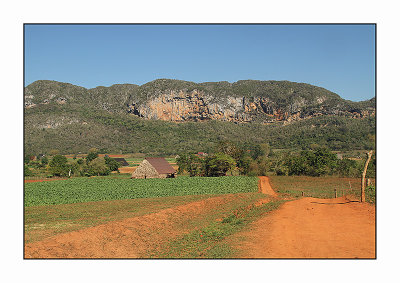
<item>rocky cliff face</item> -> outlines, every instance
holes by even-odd
[[[326,115],[348,116],[354,118],[363,118],[375,115],[375,100],[360,102],[353,102],[342,99],[337,95],[325,89],[311,85],[284,81],[239,81],[235,83],[222,82],[197,84],[192,82],[160,79],[141,86],[127,84],[87,89],[69,84],[50,81],[37,81],[25,88],[25,108],[32,108],[55,105],[66,107],[70,105],[80,108],[88,108],[115,113],[129,113],[150,120],[160,120],[177,122],[215,120],[228,121],[239,123],[253,122],[270,123],[281,121],[288,123],[317,116]]]
[[[189,92],[182,90],[177,91],[172,90],[151,98],[141,103],[132,103],[128,104],[128,113],[147,119],[170,121],[178,122],[191,121],[217,120],[237,122],[239,123],[256,121],[260,122],[269,123],[280,121],[289,122],[324,115],[332,115],[347,116],[355,118],[363,118],[375,115],[375,107],[369,107],[363,109],[340,103],[333,106],[327,103],[327,97],[323,96],[316,97],[311,102],[302,97],[294,98],[292,102],[282,107],[275,101],[268,97],[254,96],[256,97],[244,97],[228,96],[218,99],[201,91],[195,90]]]

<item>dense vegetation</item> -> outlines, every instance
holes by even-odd
[[[177,163],[179,167],[178,173],[183,173],[187,172],[190,176],[220,176],[235,172],[240,175],[259,176],[265,175],[308,176],[315,176],[313,177],[333,175],[343,177],[359,177],[361,176],[365,160],[355,160],[347,158],[340,158],[326,147],[320,146],[313,143],[309,149],[298,151],[276,151],[272,149],[269,144],[262,144],[254,146],[241,146],[229,141],[218,142],[211,155],[205,157],[201,157],[194,153],[188,154],[181,154],[177,159]],[[375,178],[376,170],[376,156],[374,154],[367,170],[367,177]]]
[[[256,145],[262,143],[269,143],[273,148],[300,149],[305,149],[314,143],[327,146],[332,150],[364,150],[373,148],[376,122],[375,118],[353,119],[344,117],[326,116],[317,117],[292,123],[288,125],[279,124],[275,125],[266,125],[254,123],[240,124],[217,121],[176,123],[170,122],[144,120],[140,118],[123,114],[111,114],[106,112],[72,109],[59,108],[42,109],[43,113],[32,109],[26,109],[25,122],[25,152],[34,154],[47,153],[53,149],[57,149],[64,154],[88,151],[92,146],[110,153],[122,153],[139,152],[156,155],[172,155],[190,151],[210,151],[220,140],[230,140],[240,144]],[[46,128],[46,121],[61,119],[59,124],[51,128]]]
[[[29,183],[25,184],[25,206],[61,204],[95,201],[157,197],[210,194],[222,194],[248,192],[257,192],[258,179],[254,177],[238,176],[230,176],[215,178],[188,177],[182,176],[182,177],[166,179],[115,179],[98,177],[96,178],[74,178],[50,182],[43,182]]]

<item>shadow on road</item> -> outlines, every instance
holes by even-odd
[[[337,203],[333,203],[317,202],[312,202],[310,203],[321,204],[327,204],[331,205],[342,204],[346,204],[355,202],[359,203],[361,201],[353,201],[349,200],[349,201]]]

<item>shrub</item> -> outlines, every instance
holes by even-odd
[[[368,186],[365,190],[366,200],[371,203],[376,203],[376,187],[374,186]]]
[[[354,160],[352,160],[345,158],[341,160],[338,160],[336,168],[336,173],[341,177],[357,177],[357,171],[358,173],[357,166],[357,162]]]
[[[337,158],[335,154],[331,153],[329,149],[320,147],[315,150],[306,150],[301,152],[300,155],[287,156],[285,162],[284,160],[284,165],[287,166],[289,175],[296,175],[319,176],[326,175],[332,173],[336,167]]]
[[[33,176],[33,172],[31,171],[27,165],[24,165],[24,176]]]
[[[41,164],[44,166],[46,166],[48,163],[49,162],[47,157],[45,155],[41,160]]]

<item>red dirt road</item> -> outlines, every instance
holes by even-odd
[[[241,252],[243,258],[375,258],[375,207],[367,203],[350,202],[344,198],[330,199],[303,198],[298,200],[287,202],[282,207],[252,224],[251,230],[236,235],[245,240],[240,242],[238,248]]]
[[[259,178],[259,182],[258,187],[259,185],[259,191],[265,194],[267,194],[275,197],[279,195],[272,189],[272,188],[269,181],[269,178],[265,176],[260,176]]]

